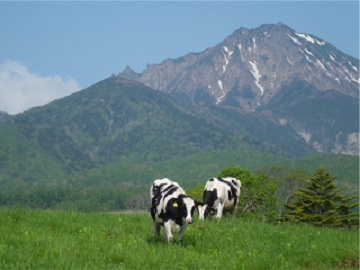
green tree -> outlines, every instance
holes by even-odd
[[[355,198],[355,196],[346,198],[338,193],[343,189],[341,188],[337,188],[334,182],[335,177],[325,172],[325,170],[322,166],[315,171],[314,175],[305,181],[307,185],[303,188],[298,188],[298,191],[293,194],[295,199],[293,203],[285,204],[285,207],[290,210],[285,215],[290,222],[303,222],[315,225],[322,226],[330,225],[335,226],[344,226],[359,225],[359,214],[353,210],[359,205],[359,203],[349,204],[349,202]]]

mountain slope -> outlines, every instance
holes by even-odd
[[[334,106],[334,111],[343,111],[348,105],[352,108],[358,106],[359,90],[359,60],[343,53],[322,39],[309,34],[299,33],[284,24],[279,23],[275,25],[263,25],[254,29],[240,28],[220,43],[199,53],[190,53],[177,59],[168,59],[159,64],[148,65],[142,73],[135,73],[129,66],[117,76],[139,81],[152,88],[168,93],[180,102],[190,105],[215,105],[219,107],[234,107],[250,114],[255,111],[262,113],[264,118],[283,124],[285,119],[288,126],[302,138],[306,132],[305,139],[314,150],[321,152],[328,152],[352,154],[358,154],[359,130],[358,122],[359,117],[355,110],[351,109],[350,119],[355,120],[344,129],[342,123],[346,122],[347,114],[334,116],[333,114],[319,115],[318,106],[304,109],[296,114],[291,112],[298,109],[288,105],[293,103],[291,97],[297,97],[297,104],[301,104],[300,99],[304,103],[316,93],[318,103],[328,103],[327,107]],[[306,124],[298,117],[302,112],[317,116],[318,125]],[[326,126],[329,122],[334,123],[332,129],[325,130],[322,134],[323,138],[319,140],[318,135],[320,126]],[[327,91],[335,92],[346,99],[340,99],[347,102],[337,102],[337,95],[320,94]],[[274,104],[279,104],[283,113],[275,112]],[[287,104],[279,103],[284,101],[283,96],[290,98]],[[283,117],[291,114],[290,118]]]
[[[96,166],[115,161],[123,160],[128,162],[161,161],[198,152],[225,148],[235,144],[241,143],[240,136],[228,133],[190,112],[175,102],[167,95],[149,88],[140,83],[113,77],[96,84],[86,89],[42,107],[38,107],[16,116],[12,120],[21,132],[30,140],[39,144],[45,152],[54,156],[71,170],[79,170]]]

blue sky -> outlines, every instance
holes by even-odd
[[[147,64],[159,63],[168,58],[176,58],[191,52],[200,52],[219,43],[239,27],[256,28],[262,24],[282,22],[300,33],[308,33],[323,39],[349,55],[359,58],[359,1],[236,1],[222,2],[191,1],[179,2],[165,1],[119,2],[115,1],[107,2],[62,2],[52,1],[50,2],[0,2],[0,110],[15,114],[36,105],[42,105],[54,99],[62,97],[120,72],[129,64],[137,72],[143,71]]]

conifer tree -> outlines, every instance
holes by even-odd
[[[360,204],[358,203],[349,204],[356,196],[347,198],[339,194],[342,188],[337,188],[333,180],[337,178],[326,173],[324,168],[321,167],[315,171],[314,175],[306,180],[307,186],[300,188],[294,193],[295,197],[295,202],[284,205],[290,211],[286,214],[286,218],[291,222],[303,222],[310,223],[314,225],[323,226],[329,225],[334,226],[346,226],[359,225],[359,214],[352,210]]]

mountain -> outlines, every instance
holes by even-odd
[[[95,84],[88,88],[44,106],[35,108],[11,118],[9,122],[28,140],[39,146],[47,154],[59,161],[70,172],[97,167],[113,162],[131,162],[162,161],[182,156],[219,149],[231,148],[242,143],[242,135],[226,132],[220,127],[214,125],[179,104],[166,94],[153,90],[140,83],[120,78],[112,77]]]
[[[14,116],[6,115],[0,122],[0,186],[12,187],[34,185],[35,188],[40,182],[51,186],[56,183],[69,182],[65,178],[75,173],[77,178],[90,169],[121,166],[125,164],[140,164],[146,162],[164,162],[183,159],[192,155],[217,156],[229,152],[229,160],[223,157],[210,167],[218,168],[219,164],[232,162],[234,155],[239,159],[249,159],[241,162],[248,165],[253,159],[263,164],[268,163],[265,159],[273,161],[286,156],[301,156],[314,153],[312,149],[289,128],[254,115],[248,115],[235,109],[227,109],[219,107],[205,106],[194,107],[180,104],[167,94],[150,88],[138,82],[112,76],[85,89],[63,98]],[[267,138],[271,138],[272,144],[264,140],[263,131],[264,127],[268,127]],[[104,178],[125,179],[111,174]],[[122,176],[130,174],[124,171]]]
[[[266,122],[286,126],[298,135],[296,140],[304,140],[313,150],[323,153],[340,153],[354,155],[359,154],[359,60],[341,52],[329,43],[311,34],[299,33],[282,23],[262,25],[254,29],[239,28],[218,44],[199,53],[191,53],[176,59],[168,59],[159,64],[151,64],[141,73],[135,73],[128,65],[118,77],[139,81],[154,89],[167,93],[181,103],[192,106],[212,106],[225,109],[236,110],[242,115],[254,116]],[[263,136],[262,140],[275,145],[273,139]],[[247,133],[253,137],[247,130],[241,128],[238,132]],[[268,127],[261,132],[268,134]]]

